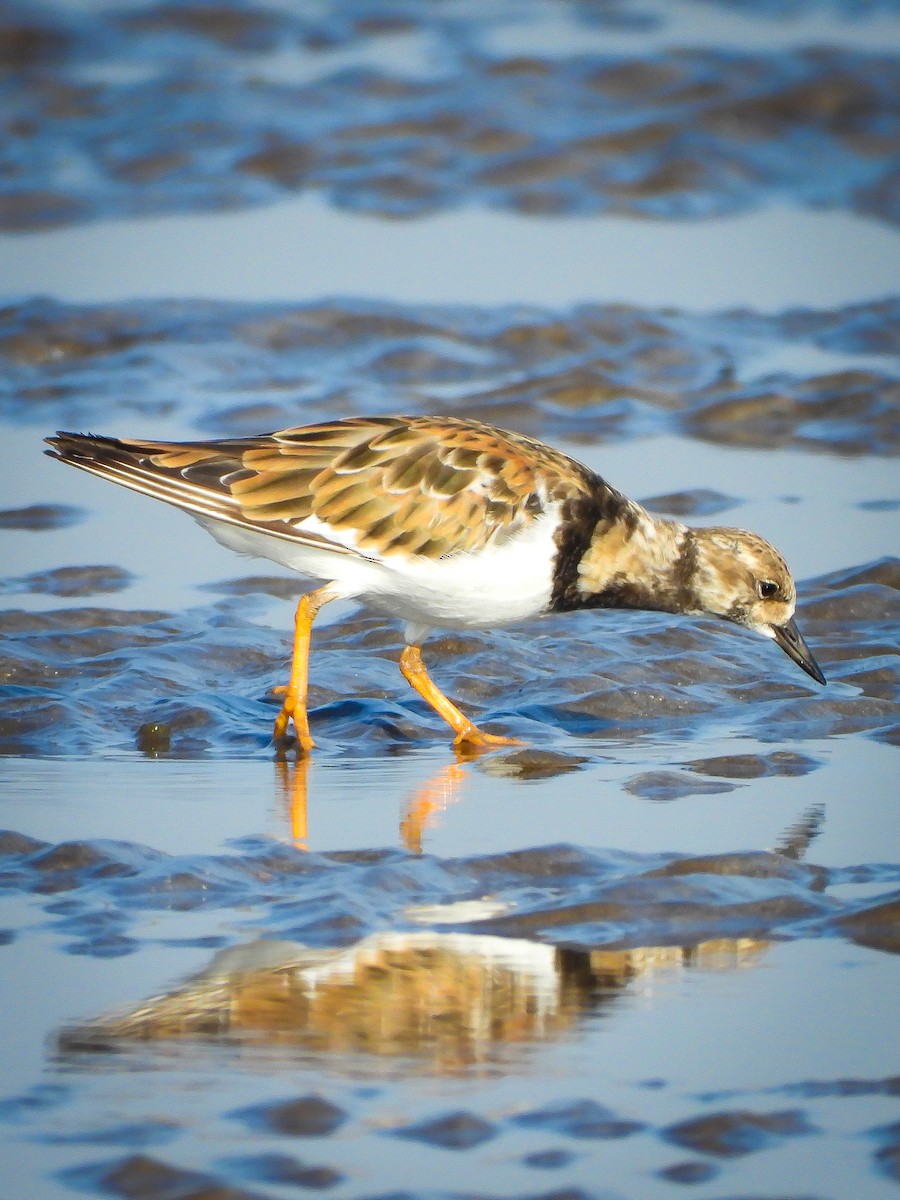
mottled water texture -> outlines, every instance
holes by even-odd
[[[12,443],[35,470],[12,489],[2,518],[17,567],[2,583],[14,606],[1,613],[8,832],[0,837],[4,954],[20,980],[49,969],[60,982],[38,1005],[50,1047],[44,1084],[25,1068],[1,1111],[26,1187],[130,1197],[279,1196],[307,1188],[355,1200],[392,1187],[410,1195],[542,1196],[557,1181],[567,1195],[598,1196],[597,1171],[616,1177],[615,1196],[664,1196],[686,1184],[747,1192],[763,1165],[777,1182],[819,1181],[802,1194],[879,1196],[895,1174],[897,1077],[866,1030],[892,1027],[891,979],[900,942],[887,761],[898,732],[896,645],[900,567],[891,555],[858,559],[864,547],[889,547],[895,512],[883,489],[893,475],[896,302],[786,313],[697,315],[599,304],[570,310],[466,310],[333,302],[316,305],[139,304],[86,308],[36,300],[7,308],[0,345],[7,367],[2,409]],[[397,670],[400,628],[364,611],[342,613],[316,633],[311,695],[316,764],[272,763],[273,686],[284,678],[296,580],[227,556],[181,515],[68,471],[39,455],[41,434],[58,425],[184,436],[233,435],[338,412],[463,411],[563,444],[662,511],[701,523],[769,523],[801,571],[799,621],[830,681],[820,690],[767,643],[716,623],[652,614],[581,613],[487,634],[439,635],[426,648],[437,679],[485,724],[525,739],[524,748],[456,763],[440,723],[405,687]],[[787,1046],[781,1022],[798,1005],[803,1028]],[[840,1145],[842,1192],[823,1166]],[[453,1157],[452,1184],[433,1186],[446,1155]],[[60,961],[101,969],[80,981]]]
[[[897,219],[898,23],[891,0],[599,2],[343,0],[339,3],[38,3],[0,13],[0,275],[0,600],[0,988],[8,1003],[0,1088],[3,1196],[53,1200],[87,1194],[146,1200],[424,1199],[699,1200],[887,1200],[900,1178],[896,997],[900,923],[897,799],[900,298],[889,281]],[[334,605],[316,626],[310,679],[314,761],[277,760],[270,741],[300,580],[228,554],[184,515],[44,458],[41,439],[58,427],[176,439],[240,436],[347,414],[468,414],[558,444],[651,508],[690,522],[752,527],[781,547],[799,579],[798,623],[829,680],[821,689],[771,644],[719,622],[645,613],[583,612],[493,632],[437,635],[424,648],[436,680],[487,728],[520,737],[524,745],[469,760],[452,753],[446,730],[399,676],[400,627],[363,610]],[[463,208],[497,218],[507,259],[456,230],[466,268],[446,281],[424,253],[427,302],[411,303],[401,239],[385,280],[383,230],[412,237],[425,215]],[[652,293],[617,291],[588,228],[606,214],[656,270],[654,233],[691,227],[698,275]],[[356,274],[327,246],[291,292],[252,232],[270,211],[300,244],[327,204],[340,207]],[[869,288],[864,264],[825,297],[802,267],[817,236],[875,230],[884,268]],[[589,271],[566,293],[534,247],[583,229]],[[115,241],[116,217],[191,213],[169,247],[137,220]],[[767,245],[765,217],[781,210],[806,240],[798,259]],[[136,247],[169,253],[173,300],[143,282]],[[726,249],[715,216],[757,209],[761,223]],[[260,205],[204,245],[200,213]],[[248,274],[246,294],[201,267],[233,252]],[[101,250],[79,250],[44,228],[90,224]],[[517,258],[522,272],[487,296],[476,276]],[[703,290],[715,275],[732,279],[740,308]],[[783,309],[786,276],[802,302]],[[98,269],[107,238],[116,271]]]
[[[691,1091],[689,1061],[705,1041],[727,1057],[732,1036],[710,1010],[710,989],[731,995],[731,1023],[751,1029],[774,979],[784,986],[783,942],[797,939],[807,970],[821,983],[825,961],[804,949],[823,937],[847,939],[841,956],[864,986],[873,955],[896,949],[894,868],[831,870],[798,862],[819,829],[813,813],[804,838],[775,851],[701,856],[590,851],[567,846],[445,860],[396,850],[315,854],[268,839],[243,839],[223,855],[175,855],[119,842],[47,842],[8,833],[0,837],[3,888],[36,897],[46,926],[72,955],[119,962],[165,947],[188,951],[201,968],[178,986],[58,1030],[49,1052],[59,1081],[9,1098],[0,1114],[60,1166],[60,1179],[77,1187],[125,1196],[209,1195],[247,1181],[320,1188],[344,1185],[343,1195],[367,1195],[365,1179],[412,1182],[436,1153],[462,1157],[448,1167],[461,1183],[516,1181],[526,1190],[531,1172],[555,1171],[585,1185],[598,1169],[614,1169],[643,1196],[641,1177],[655,1165],[660,1181],[741,1180],[739,1165],[796,1138],[815,1139],[792,1169],[816,1177],[816,1139],[839,1139],[848,1122],[860,1134],[845,1166],[856,1177],[865,1158],[889,1176],[896,1139],[883,1120],[900,1091],[897,1075],[808,1075],[815,1030],[780,1051],[794,1072],[786,1083],[761,1046],[750,1086]],[[678,1009],[680,994],[687,1005],[679,1042],[668,1047],[670,1077],[644,1077],[627,1060],[631,1038],[654,1037],[640,1012]],[[205,1170],[185,1170],[184,1146],[198,1117],[206,1130]],[[593,1044],[611,1058],[597,1077],[577,1057]],[[161,1071],[176,1089],[161,1110],[152,1086]],[[166,914],[169,932],[194,924],[193,940],[152,933]],[[890,1000],[869,996],[869,1018],[880,1022]],[[877,878],[878,895],[842,900],[851,887],[870,888]],[[699,1003],[708,1023],[701,1032],[690,1009]],[[611,1022],[625,1026],[625,1048],[610,1033]],[[391,1138],[422,1151],[390,1151]],[[458,1186],[409,1194],[454,1195]],[[736,974],[746,982],[737,994],[727,981]],[[706,1067],[702,1078],[721,1081],[722,1072]]]
[[[897,676],[892,640],[900,613],[900,564],[888,559],[807,582],[799,618],[833,687],[821,692],[777,658],[773,647],[710,622],[678,623],[659,615],[564,618],[493,634],[444,635],[429,643],[428,658],[443,685],[479,718],[523,739],[555,738],[561,731],[599,739],[652,736],[687,738],[726,722],[732,731],[767,742],[864,731],[897,743]],[[269,691],[284,674],[289,653],[289,611],[285,611],[285,630],[268,632],[242,614],[240,600],[173,613],[96,607],[0,613],[4,642],[0,660],[7,691],[0,741],[4,754],[88,753],[141,747],[148,723],[165,726],[166,748],[178,754],[269,752],[271,725],[280,702]],[[333,752],[362,755],[423,745],[446,736],[439,720],[403,686],[396,665],[402,645],[401,630],[371,615],[330,625],[314,663],[311,694],[316,739]],[[649,792],[659,799],[660,781],[653,775]],[[209,681],[198,694],[196,679]],[[648,792],[646,779],[633,786]]]
[[[225,208],[265,201],[294,190],[315,189],[343,207],[393,217],[410,217],[473,201],[530,213],[601,213],[693,217],[735,212],[778,196],[898,220],[898,71],[892,48],[874,32],[856,49],[852,17],[872,16],[871,6],[849,5],[848,41],[836,20],[832,45],[821,45],[816,26],[780,51],[745,49],[740,22],[721,47],[702,44],[718,5],[695,4],[681,44],[646,48],[671,15],[662,7],[592,3],[549,7],[537,4],[426,6],[407,0],[383,6],[360,0],[324,6],[139,2],[128,5],[56,5],[45,0],[8,13],[0,32],[4,120],[0,227],[19,231],[105,216]]]
[[[727,446],[820,450],[839,455],[897,455],[900,445],[897,421],[900,301],[895,297],[833,310],[795,309],[775,315],[738,311],[708,315],[614,304],[581,305],[563,312],[523,306],[487,310],[326,301],[300,305],[247,305],[182,301],[99,306],[65,305],[42,298],[5,306],[0,329],[0,416],[54,424],[148,429],[172,420],[205,436],[237,436],[353,413],[445,411],[475,416],[549,440],[589,444],[671,433]]]

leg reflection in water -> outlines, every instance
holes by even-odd
[[[405,805],[399,827],[401,845],[412,853],[422,853],[423,835],[428,828],[449,805],[460,799],[465,778],[464,758],[442,766],[435,774],[414,790]],[[308,819],[310,759],[305,754],[292,763],[282,756],[276,760],[276,807],[283,813],[289,829],[291,841],[297,848],[305,851],[309,849],[308,839],[309,835]]]
[[[461,799],[467,777],[465,763],[471,761],[471,756],[457,752],[456,761],[442,765],[431,777],[414,789],[405,804],[399,825],[399,843],[411,853],[422,854],[425,832],[437,823],[442,812]],[[298,849],[308,850],[308,816],[310,757],[302,754],[292,763],[282,756],[275,762],[278,798],[275,806],[283,813],[289,827],[291,840]],[[824,806],[816,804],[809,809],[780,836],[773,848],[776,852],[796,861],[802,860],[810,844],[820,832],[824,821]]]
[[[280,802],[277,806],[285,815],[290,831],[290,839],[298,850],[308,851],[308,780],[310,765],[309,756],[299,756],[296,762],[290,764],[285,757],[279,757],[275,762],[277,789]]]
[[[422,853],[423,833],[437,816],[451,804],[460,799],[465,772],[459,762],[443,765],[433,776],[414,791],[407,803],[400,824],[400,834],[403,847],[414,853]]]

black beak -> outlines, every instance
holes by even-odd
[[[826,679],[812,655],[793,618],[783,625],[772,627],[775,641],[785,653],[809,675],[820,684],[826,684]]]

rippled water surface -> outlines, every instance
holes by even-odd
[[[900,24],[891,3],[534,3],[111,4],[95,0],[4,9],[0,22],[4,138],[0,152],[0,688],[0,968],[6,1022],[0,1084],[3,1197],[54,1200],[85,1194],[152,1200],[378,1196],[880,1200],[900,1181],[896,1009],[900,916],[900,822],[897,803],[898,391],[897,77]],[[393,412],[469,414],[558,444],[651,508],[696,523],[748,526],[776,542],[799,578],[798,622],[830,682],[821,690],[770,644],[717,623],[646,613],[581,612],[486,634],[435,635],[424,652],[438,682],[486,727],[521,738],[523,747],[457,760],[443,727],[400,678],[401,629],[347,605],[317,622],[310,679],[315,760],[275,762],[269,735],[288,661],[297,580],[229,554],[180,513],[60,466],[41,455],[42,437],[59,427],[170,438],[237,436],[339,415]]]

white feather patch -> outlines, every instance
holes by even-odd
[[[352,531],[336,531],[314,518],[302,522],[303,528],[339,542],[343,549],[334,551],[268,536],[263,532],[198,516],[198,520],[217,540],[233,551],[273,560],[312,581],[332,583],[341,598],[365,598],[373,607],[418,627],[489,628],[522,620],[540,613],[549,606],[553,581],[553,568],[557,550],[554,539],[559,523],[557,505],[517,534],[500,545],[491,545],[476,552],[455,554],[436,560],[396,553],[380,557],[364,557],[344,552],[356,546]]]

